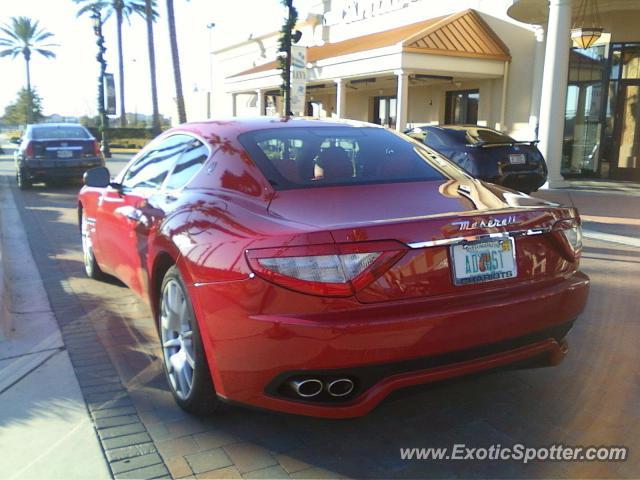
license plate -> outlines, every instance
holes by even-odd
[[[510,154],[509,157],[510,164],[525,164],[526,162],[526,158],[525,154]]]
[[[517,269],[514,238],[473,242],[451,246],[451,254],[453,270],[453,280],[455,285],[466,285],[513,278],[517,276]]]
[[[57,153],[57,157],[60,158],[69,158],[73,157],[73,151],[71,150],[58,150]]]

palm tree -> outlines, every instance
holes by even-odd
[[[11,56],[14,58],[21,54],[23,55],[26,66],[26,75],[28,100],[27,105],[27,123],[30,123],[32,115],[32,94],[30,68],[30,63],[32,52],[38,53],[46,58],[55,58],[55,53],[48,48],[58,45],[50,43],[43,43],[46,39],[52,38],[53,34],[40,27],[38,21],[34,21],[27,17],[12,17],[9,23],[0,27],[0,31],[3,35],[0,38],[0,47],[6,47],[0,51],[0,57]]]
[[[173,0],[166,0],[167,9],[167,13],[169,32],[171,50],[175,85],[176,91],[176,102],[179,120],[179,123],[186,123],[186,115],[184,99],[182,88],[182,84],[177,38]]]
[[[147,29],[147,36],[150,76],[152,100],[152,130],[154,135],[159,135],[160,131],[160,122],[158,104],[158,96],[156,76],[155,49],[154,40],[153,23],[156,17],[154,9],[155,4],[155,0],[145,0],[145,18]]]
[[[124,63],[122,33],[122,27],[124,19],[130,20],[130,16],[134,13],[139,15],[145,19],[145,0],[74,0],[75,3],[84,4],[77,13],[78,16],[91,11],[97,8],[105,12],[105,20],[109,18],[114,13],[116,18],[119,78],[120,108],[120,123],[122,127],[126,126],[125,88],[124,87]]]

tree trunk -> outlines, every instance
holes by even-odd
[[[171,50],[176,94],[176,104],[178,113],[179,123],[186,123],[186,115],[182,85],[179,56],[178,49],[173,0],[167,0],[167,15]]]
[[[32,102],[32,95],[30,73],[30,51],[26,50],[28,51],[23,52],[25,60],[26,66],[27,93],[27,99],[26,124],[30,124],[32,116],[33,109]]]
[[[158,96],[156,74],[155,47],[154,40],[152,6],[152,0],[145,0],[145,17],[147,29],[148,50],[152,101],[152,130],[154,135],[160,135],[160,122],[158,104]]]
[[[117,30],[117,37],[119,78],[120,108],[120,127],[126,127],[127,123],[126,116],[125,100],[124,81],[124,61],[123,57],[122,34],[123,13],[121,8],[116,10]]]

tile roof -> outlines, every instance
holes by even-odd
[[[473,9],[467,10],[446,16],[434,18],[384,31],[374,33],[320,46],[309,47],[307,53],[308,63],[316,61],[400,44],[405,52],[499,60],[509,60],[510,56],[508,48],[497,35]],[[236,77],[277,69],[277,60],[251,68],[232,76]]]

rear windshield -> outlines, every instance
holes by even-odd
[[[431,163],[429,156],[431,152],[423,147],[381,128],[369,127],[300,127],[269,129],[246,133],[238,137],[241,143],[273,186],[278,189],[333,185],[350,185],[412,181],[440,180],[446,178]]]
[[[509,136],[500,132],[488,129],[477,128],[471,128],[466,130],[466,138],[468,142],[473,144],[490,143],[506,143],[510,144],[515,142],[515,140]]]
[[[32,138],[35,140],[62,139],[87,139],[91,137],[88,131],[84,128],[80,126],[40,126],[32,128]]]

